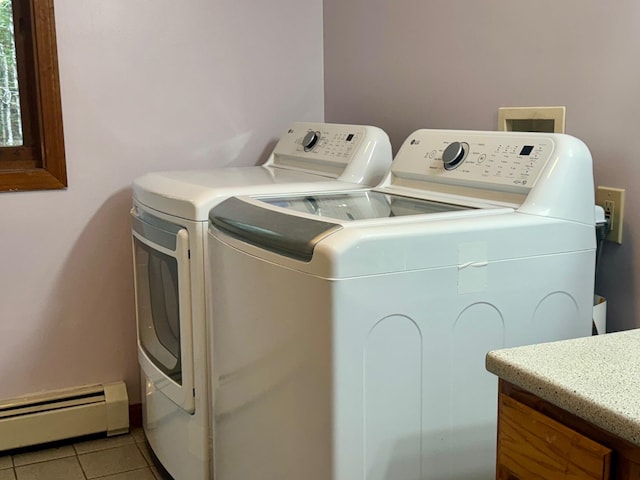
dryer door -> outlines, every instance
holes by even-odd
[[[146,389],[154,388],[162,392],[176,404],[190,413],[194,413],[194,395],[192,328],[190,296],[189,234],[186,228],[171,223],[134,208],[132,212],[132,224],[137,322],[138,356],[141,367],[152,382]]]

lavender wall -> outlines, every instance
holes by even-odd
[[[567,109],[567,132],[584,140],[592,151],[596,184],[625,188],[627,195],[623,245],[606,244],[596,289],[609,300],[608,320],[610,331],[639,327],[640,285],[637,280],[640,268],[635,251],[635,242],[640,239],[640,208],[635,200],[640,192],[636,179],[640,177],[638,138],[640,127],[640,23],[640,3],[634,0],[620,0],[612,4],[594,0],[538,1],[486,0],[477,2],[465,0],[324,0],[325,94],[325,117],[327,121],[377,124],[388,132],[396,150],[404,138],[418,128],[496,129],[498,106],[566,105]]]
[[[152,170],[247,165],[264,160],[265,150],[292,120],[323,120],[322,5],[318,0],[273,0],[265,3],[246,0],[143,0],[135,2],[120,0],[82,2],[55,0],[55,4],[69,188],[65,191],[0,194],[0,399],[43,390],[124,379],[128,384],[131,403],[139,403],[129,213],[131,201],[130,182],[137,176]]]

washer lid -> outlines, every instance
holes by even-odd
[[[305,194],[291,196],[269,197],[230,198],[212,209],[209,216],[212,226],[236,238],[264,249],[299,260],[308,261],[312,259],[315,245],[329,235],[343,228],[341,223],[348,222],[459,211],[473,208],[389,194],[368,190],[359,191]]]
[[[270,205],[327,219],[342,221],[368,220],[401,216],[450,212],[470,209],[470,207],[390,194],[369,190],[364,191],[337,192],[290,196],[270,197],[260,197],[260,201]]]

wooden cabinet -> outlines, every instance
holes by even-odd
[[[640,448],[601,429],[527,392],[501,380],[498,410],[497,479],[502,480],[624,480],[640,480]]]
[[[499,438],[498,445],[499,469],[498,478],[506,480],[513,479],[537,478],[542,479],[562,478],[604,480],[610,480],[611,449],[602,445],[506,395],[499,394]]]

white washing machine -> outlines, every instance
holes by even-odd
[[[594,201],[591,157],[586,145],[572,136],[553,134],[419,130],[406,139],[381,187],[363,191],[238,197],[221,202],[210,214],[209,243],[214,289],[211,306],[213,356],[215,480],[359,480],[487,480],[495,478],[497,379],[484,369],[485,354],[493,349],[590,335],[595,260]]]
[[[143,419],[145,433],[154,453],[175,480],[202,480],[210,478],[211,450],[209,428],[210,393],[208,385],[205,313],[205,280],[206,232],[209,209],[227,197],[239,194],[350,189],[378,184],[389,170],[392,150],[387,135],[377,127],[308,123],[294,123],[282,137],[264,166],[196,171],[179,171],[152,173],[139,178],[133,183],[134,206],[132,210],[132,227],[135,269],[139,364],[141,368]]]

